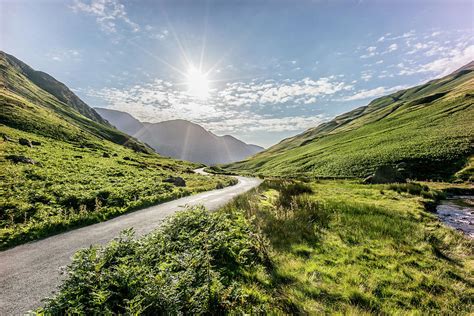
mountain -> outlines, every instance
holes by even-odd
[[[142,123],[129,114],[124,112],[96,107],[96,111],[109,122],[121,130],[133,136],[149,145],[162,155],[189,161],[204,163],[210,165],[233,162],[241,160],[253,155],[263,150],[263,148],[259,146],[247,144],[230,135],[218,136],[206,130],[199,125],[185,120],[173,120],[156,123]]]
[[[464,167],[461,177],[472,179],[473,170],[474,110],[474,61],[449,75],[406,90],[402,90],[374,100],[367,105],[338,116],[332,120],[310,129],[296,136],[286,139],[249,159],[222,167],[232,171],[259,173],[271,175],[300,174],[311,176],[347,176],[364,177],[371,174],[378,166],[402,164],[408,177],[420,179],[447,179]]]
[[[232,178],[208,177],[194,173],[192,169],[199,168],[199,164],[175,160],[156,154],[151,148],[112,126],[64,85],[46,73],[36,71],[12,56],[0,51],[0,245],[0,249],[53,234],[74,227],[103,221],[123,213],[198,192],[222,187],[234,183]]]
[[[78,142],[86,141],[91,138],[102,138],[118,144],[122,144],[137,151],[151,152],[151,149],[112,126],[106,121],[93,109],[86,104],[63,84],[44,72],[36,71],[13,56],[0,51],[0,88],[3,92],[0,96],[0,105],[2,109],[0,113],[0,123],[23,130],[62,140],[68,140]]]

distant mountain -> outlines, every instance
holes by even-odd
[[[412,88],[400,91],[374,100],[367,105],[338,116],[332,120],[310,129],[294,137],[288,138],[247,160],[223,167],[231,170],[272,175],[302,174],[312,176],[352,176],[363,177],[372,173],[378,166],[402,163],[408,177],[416,179],[445,179],[462,169],[458,176],[473,180],[474,168],[474,61],[449,75]]]
[[[247,144],[230,135],[218,136],[206,130],[199,125],[185,120],[173,120],[156,123],[142,123],[129,114],[125,112],[101,108],[94,109],[104,118],[119,129],[131,135],[144,142],[153,148],[159,153],[163,155],[190,161],[204,163],[209,165],[239,161],[255,154],[263,150],[263,148],[259,146]]]

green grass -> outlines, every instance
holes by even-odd
[[[412,179],[448,179],[465,167],[457,176],[464,181],[472,179],[472,163],[468,163],[469,157],[473,155],[474,130],[474,71],[467,71],[460,75],[453,75],[416,87],[374,100],[367,106],[342,115],[329,122],[308,130],[300,135],[284,140],[278,144],[244,161],[228,165],[222,166],[225,170],[245,174],[282,175],[303,175],[313,177],[367,177],[380,165],[393,165],[401,162],[405,162],[405,177]]]
[[[155,154],[138,153],[125,147],[103,140],[90,140],[84,145],[61,141],[18,130],[0,125],[0,134],[8,135],[13,141],[0,141],[0,249],[47,236],[74,227],[99,222],[130,211],[199,192],[223,187],[235,183],[235,179],[222,176],[210,177],[194,174],[191,169],[198,168],[197,164],[168,159]],[[10,155],[21,155],[35,160],[38,164],[15,163],[5,158]],[[186,182],[186,187],[178,187],[162,181],[169,176],[182,176]],[[38,141],[42,144],[32,148],[18,144],[18,138],[26,138],[32,141]],[[109,158],[102,157],[104,153],[110,154]]]
[[[446,227],[438,221],[435,215],[426,211],[422,204],[440,194],[437,189],[415,184],[393,186],[360,184],[355,181],[316,181],[308,183],[267,179],[260,187],[239,197],[215,213],[207,213],[200,209],[187,211],[169,220],[167,225],[148,237],[132,241],[127,238],[115,241],[104,248],[93,248],[79,253],[69,269],[69,275],[57,296],[49,300],[42,313],[74,313],[137,312],[146,314],[161,313],[256,313],[263,312],[281,314],[428,314],[467,315],[474,312],[474,244],[459,233]]]

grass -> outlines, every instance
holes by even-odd
[[[0,248],[4,248],[28,241],[40,238],[75,227],[103,221],[120,214],[199,192],[227,186],[235,183],[235,179],[223,176],[209,177],[193,173],[191,169],[198,168],[197,164],[164,158],[155,154],[140,153],[104,140],[89,139],[86,143],[74,143],[56,140],[36,134],[21,131],[0,125],[0,134],[8,135],[11,141],[0,140]],[[177,187],[172,184],[163,182],[168,176],[179,176],[185,179],[187,187]],[[11,155],[23,156],[35,160],[37,164],[15,163],[6,158]],[[18,144],[19,137],[42,143],[32,148]],[[104,158],[104,153],[110,156]]]
[[[426,185],[406,184],[394,186],[360,184],[356,181],[315,181],[306,183],[267,179],[260,187],[239,197],[215,213],[207,213],[200,209],[182,213],[152,235],[138,240],[118,240],[104,248],[94,248],[80,252],[69,269],[69,275],[57,296],[49,300],[42,312],[48,313],[137,312],[146,314],[161,313],[186,313],[190,311],[197,313],[352,314],[438,314],[467,315],[473,312],[474,298],[473,242],[440,223],[435,215],[425,210],[423,204],[440,193]],[[189,253],[197,259],[190,264]]]
[[[468,71],[460,75],[453,75],[374,100],[369,105],[342,115],[329,122],[308,130],[302,134],[284,140],[278,144],[244,161],[222,166],[226,171],[244,174],[260,174],[270,176],[305,175],[313,178],[322,177],[365,177],[373,173],[378,166],[404,163],[405,177],[412,179],[447,179],[454,178],[466,181],[472,180],[472,145],[474,141],[474,101],[473,97],[474,85],[474,71]]]

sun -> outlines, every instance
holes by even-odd
[[[203,73],[198,69],[194,67],[190,67],[187,72],[186,78],[187,76],[188,93],[193,96],[203,99],[207,98],[209,94],[209,81],[206,74]]]

